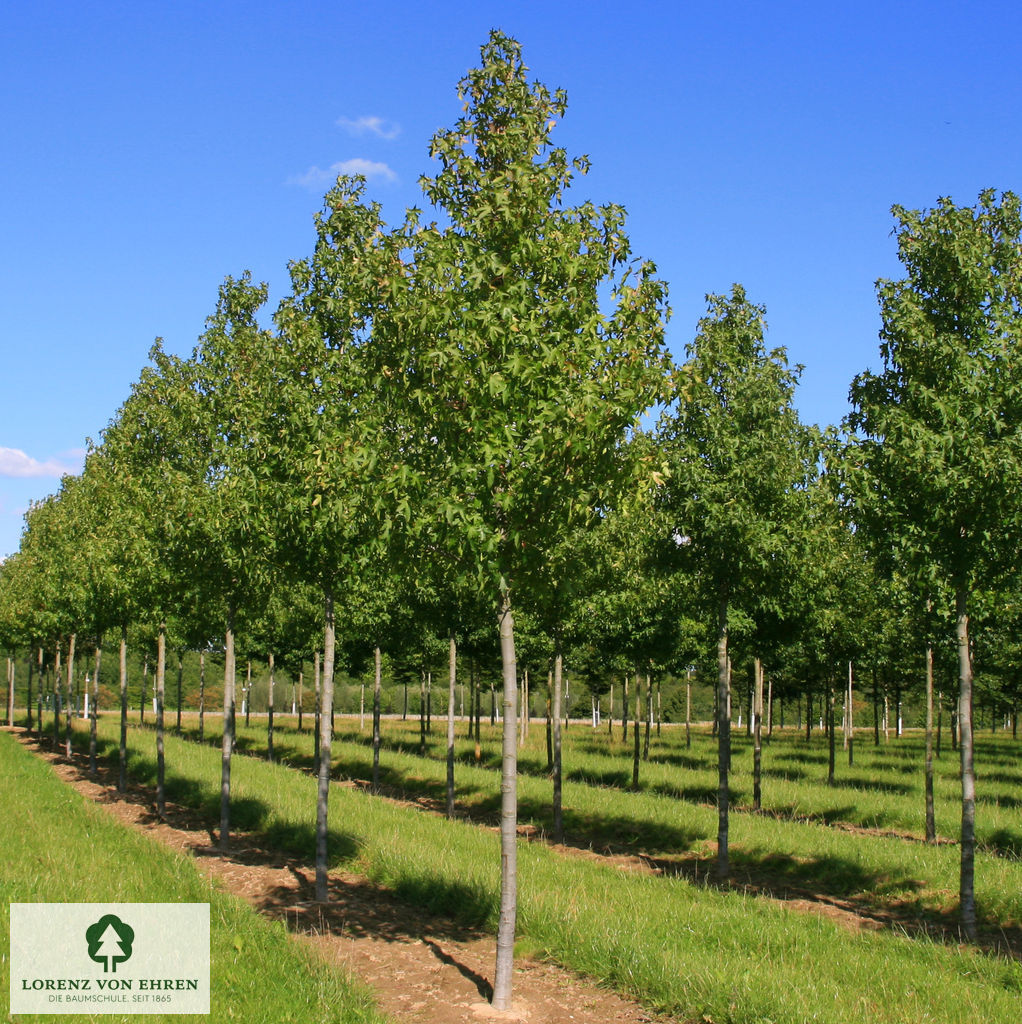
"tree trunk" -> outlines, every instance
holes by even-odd
[[[608,735],[612,740],[613,734],[613,710],[614,704],[613,700],[614,686],[613,679],[611,679],[609,687],[608,704]]]
[[[546,729],[547,771],[552,777],[553,767],[553,729],[552,722],[553,690],[553,670],[552,666],[548,672],[548,690],[546,704]]]
[[[8,727],[13,727],[14,723],[14,711],[15,701],[14,692],[15,682],[14,659],[8,656],[7,661],[7,721]]]
[[[72,633],[69,639],[68,654],[66,668],[65,730],[65,757],[70,760],[72,756],[72,689],[74,677],[76,634]]]
[[[247,660],[246,681],[244,703],[246,729],[250,724],[251,702],[252,676],[252,664],[250,659]]]
[[[298,676],[297,693],[297,715],[298,719],[297,726],[300,734],[303,729],[303,701],[304,697],[303,690],[303,672],[300,668]]]
[[[717,663],[718,673],[717,696],[718,758],[718,845],[716,871],[718,879],[723,880],[729,877],[728,835],[729,817],[729,795],[728,778],[731,754],[730,743],[730,717],[728,711],[730,704],[730,678],[728,652],[728,597],[726,590],[721,593],[718,606],[717,629]]]
[[[273,739],[274,735],[274,708],[275,686],[275,657],[271,651],[268,655],[268,671],[269,675],[268,682],[267,710],[268,714],[267,725],[267,760],[272,763],[274,759]]]
[[[470,660],[470,671],[472,675],[471,684],[475,692],[474,753],[476,763],[481,762],[481,730],[482,708],[482,686],[476,670],[475,660]]]
[[[457,682],[457,644],[453,629],[449,634],[449,677],[447,723],[447,742],[446,815],[450,820],[455,817],[455,705]]]
[[[762,663],[759,658],[754,658],[754,690],[753,713],[754,721],[753,748],[754,774],[753,793],[753,809],[757,811],[761,809],[762,730],[763,698],[763,672]]]
[[[936,702],[936,710],[937,714],[936,727],[936,744],[935,755],[937,759],[941,759],[942,730],[943,708],[943,696],[942,691],[938,691]]]
[[[182,723],[182,695],[183,673],[183,652],[178,648],[177,655],[177,667],[176,690],[177,707],[176,712],[176,725],[175,729],[176,735],[180,736]]]
[[[973,676],[969,645],[967,605],[967,589],[961,582],[956,588],[956,636],[958,653],[960,694],[958,712],[962,797],[960,892],[960,914],[962,930],[967,940],[976,941],[976,913],[974,889],[975,823],[975,780],[973,760],[973,726],[972,722]]]
[[[645,691],[646,697],[645,720],[642,759],[648,763],[649,757],[649,748],[653,714],[653,701],[651,676],[648,671],[646,674],[646,686]]]
[[[933,756],[933,652],[932,645],[927,644],[925,654],[926,684],[925,766],[925,838],[928,843],[934,843],[936,839],[934,800]]]
[[[200,650],[199,655],[199,720],[198,737],[200,744],[204,741],[205,683],[205,665],[204,650]]]
[[[495,970],[492,1004],[497,1010],[509,1010],[512,1003],[512,976],[517,904],[517,770],[516,723],[517,672],[510,592],[504,588],[501,593],[499,626],[502,666],[503,694],[501,805],[500,839],[501,845],[501,887]]]
[[[656,685],[656,733],[658,740],[661,736],[662,722],[662,680],[658,677]]]
[[[556,844],[563,842],[562,773],[562,747],[561,712],[563,673],[563,659],[559,634],[555,639],[551,716],[552,728],[552,780],[553,840]]]
[[[833,681],[828,687],[826,707],[826,724],[828,736],[828,784],[833,786],[835,782],[835,695]]]
[[[419,756],[425,756],[426,752],[426,672],[423,667],[420,672],[420,711],[419,718],[420,722],[419,751]]]
[[[162,620],[159,625],[157,645],[156,694],[157,769],[157,782],[156,813],[162,820],[165,816],[165,779],[164,714],[166,656],[166,623]]]
[[[53,746],[55,752],[60,744],[60,685],[62,676],[61,667],[61,651],[59,638],[55,645],[53,689],[54,733]]]
[[[26,698],[27,730],[30,735],[33,727],[32,687],[34,663],[30,649],[29,654],[27,668],[27,693]]]
[[[628,696],[629,686],[628,675],[626,674],[623,679],[622,696],[622,716],[621,720],[622,732],[622,742],[627,742],[628,724],[628,716],[629,712],[628,705]]]
[[[807,744],[811,739],[812,713],[812,695],[811,690],[807,688],[806,697],[806,737]]]
[[[322,710],[321,687],[321,673],[320,652],[316,651],[314,662],[314,694],[315,700],[314,723],[314,768],[318,779],[321,736],[321,718]]]
[[[853,701],[854,697],[853,690],[853,664],[849,660],[848,669],[847,708],[847,737],[848,763],[850,767],[853,766],[854,758],[854,718]]]
[[[235,610],[232,603],[228,608],[228,614],[225,633],[225,654],[223,710],[222,759],[219,846],[222,852],[228,849],[230,825],[231,762],[233,745],[236,677],[235,666]]]
[[[640,728],[641,716],[641,686],[640,675],[636,671],[635,678],[635,684],[633,718],[633,766],[632,789],[637,791],[639,787],[639,770],[641,735]]]
[[[379,793],[380,787],[381,716],[382,676],[382,652],[380,647],[377,643],[374,647],[374,677],[373,700],[373,756],[372,785],[371,790],[374,795]]]
[[[90,744],[89,749],[90,775],[94,778],[97,773],[97,764],[96,760],[97,750],[97,735],[99,679],[101,659],[101,643],[97,641],[95,651],[92,696],[90,710]]]
[[[318,766],[317,793],[316,860],[316,901],[323,903],[328,900],[328,803],[331,772],[332,714],[334,690],[335,630],[334,603],[332,590],[328,587],[325,591],[324,642],[320,716],[320,742]]]
[[[143,663],[140,704],[140,724],[144,724],[144,717],[146,698],[147,683],[148,677],[148,652],[144,656]]]
[[[686,749],[691,749],[691,696],[692,692],[691,675],[687,670],[686,675],[686,714],[685,727]]]

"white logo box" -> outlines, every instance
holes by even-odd
[[[209,903],[14,903],[10,905],[10,1013],[111,1013],[128,1014],[163,1013],[208,1014],[210,1004]]]

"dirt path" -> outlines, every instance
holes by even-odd
[[[493,937],[417,911],[361,876],[339,871],[331,872],[329,905],[318,904],[314,898],[314,867],[307,862],[261,846],[243,834],[233,835],[230,853],[222,856],[215,846],[215,836],[194,811],[168,803],[165,821],[155,817],[150,791],[130,783],[127,794],[117,794],[115,774],[102,769],[96,782],[87,775],[87,758],[77,754],[70,763],[38,747],[19,730],[21,741],[50,763],[58,776],[119,820],[188,855],[228,891],[242,897],[262,913],[285,922],[289,930],[330,962],[343,966],[373,989],[380,1007],[398,1021],[414,1024],[460,1024],[467,1021],[522,1021],[531,1024],[640,1024],[667,1020],[557,966],[522,957],[517,960],[514,979],[514,1011],[501,1013],[488,1006],[496,941]]]

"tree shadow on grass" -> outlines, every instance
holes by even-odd
[[[1022,860],[1022,834],[1002,828],[983,835],[978,844],[979,848],[986,852],[998,857]]]
[[[765,767],[761,769],[761,775],[766,778],[775,778],[783,781],[790,782],[804,779],[808,777],[808,773],[803,769],[795,767],[789,767],[779,768]]]
[[[833,781],[829,783],[829,788],[875,791],[896,795],[907,795],[917,790],[917,787],[907,784],[858,775],[852,776],[836,775]]]
[[[994,772],[984,772],[982,777],[985,782],[994,783],[999,783],[1011,786],[1022,786],[1022,773],[1005,771],[998,771]]]
[[[801,824],[821,824],[829,826],[840,823],[856,824],[858,812],[856,806],[852,804],[811,811],[807,811],[801,808],[796,804],[787,804],[775,805],[762,809],[759,813],[779,820],[794,822]]]
[[[1022,796],[1007,795],[1002,793],[991,793],[988,791],[981,791],[976,796],[976,802],[983,805],[1007,808],[1016,810],[1022,807]]]
[[[650,791],[658,795],[702,806],[717,806],[719,789],[717,785],[675,785],[667,783],[657,783],[650,787]],[[748,793],[744,790],[729,786],[729,805],[733,806],[747,799]]]
[[[830,755],[826,752],[818,752],[806,750],[806,751],[778,754],[772,755],[771,760],[782,763],[791,763],[799,765],[810,764],[827,764]]]
[[[230,805],[231,840],[237,841],[236,832],[247,833],[246,841],[265,849],[273,848],[313,859],[315,855],[315,824],[311,822],[285,822],[273,817],[271,805],[257,798],[232,795]],[[202,781],[178,774],[169,766],[165,773],[165,796],[167,801],[193,812],[194,817],[178,820],[182,826],[195,827],[199,821],[206,828],[212,846],[217,843],[220,820],[220,799],[219,780]],[[129,777],[135,785],[119,798],[150,807],[154,801],[157,767],[155,759],[135,754],[128,758]],[[328,830],[328,848],[331,867],[354,859],[360,849],[354,836],[335,830]],[[101,741],[104,761],[108,766],[110,784],[116,785],[115,775],[119,759],[118,746],[110,741]],[[173,825],[169,811],[164,820]]]

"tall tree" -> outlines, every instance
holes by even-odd
[[[718,877],[729,876],[728,846],[730,745],[729,617],[734,603],[767,605],[805,516],[805,488],[815,471],[816,445],[813,433],[800,424],[792,402],[801,367],[789,367],[784,349],[767,350],[764,345],[765,309],[748,301],[741,285],[735,284],[730,296],[712,295],[680,374],[677,408],[664,415],[659,428],[668,475],[660,497],[669,535],[675,537],[681,566],[696,567],[695,576],[716,624],[718,772]]]
[[[434,135],[430,152],[441,164],[438,174],[421,182],[428,200],[442,212],[444,226],[420,227],[413,213],[404,236],[414,262],[405,303],[381,339],[379,377],[388,383],[409,443],[400,453],[402,472],[391,494],[396,517],[431,537],[493,601],[501,646],[503,685],[503,747],[501,839],[501,904],[493,1005],[509,1008],[516,912],[516,700],[515,603],[544,572],[549,555],[566,534],[591,518],[619,475],[615,451],[637,415],[661,397],[665,378],[661,342],[665,290],[649,263],[618,274],[630,256],[621,207],[561,204],[574,172],[584,173],[589,163],[550,146],[551,130],[567,108],[565,94],[528,81],[518,42],[494,31],[481,50],[481,63],[458,84],[464,112],[455,125]],[[609,316],[600,307],[609,291],[617,306]]]
[[[368,574],[387,552],[392,524],[382,519],[378,493],[391,480],[395,434],[381,380],[365,373],[363,349],[372,343],[372,327],[383,317],[392,279],[401,279],[403,263],[384,243],[378,206],[363,203],[364,181],[341,177],[325,197],[323,210],[315,216],[316,240],[311,257],[291,264],[292,291],[276,312],[280,340],[273,360],[277,409],[272,434],[265,439],[264,453],[274,482],[281,554],[301,580],[321,590],[324,610],[324,656],[319,708],[316,886],[317,900],[327,900],[328,793],[330,784],[333,694],[337,620],[346,621],[361,609],[360,599],[374,585]],[[355,581],[363,585],[356,595]]]
[[[862,522],[877,537],[884,536],[919,583],[921,604],[930,596],[935,582],[945,582],[954,594],[959,673],[959,718],[962,798],[960,901],[961,926],[968,937],[976,936],[976,914],[974,894],[975,794],[972,730],[973,677],[969,646],[970,595],[978,584],[990,585],[1015,566],[1022,535],[1022,306],[1022,211],[1017,195],[984,190],[975,207],[960,207],[943,197],[933,209],[918,211],[895,206],[899,257],[907,273],[903,279],[878,281],[883,371],[859,375],[850,389],[853,409],[850,419],[859,471],[850,470],[850,483]]]

